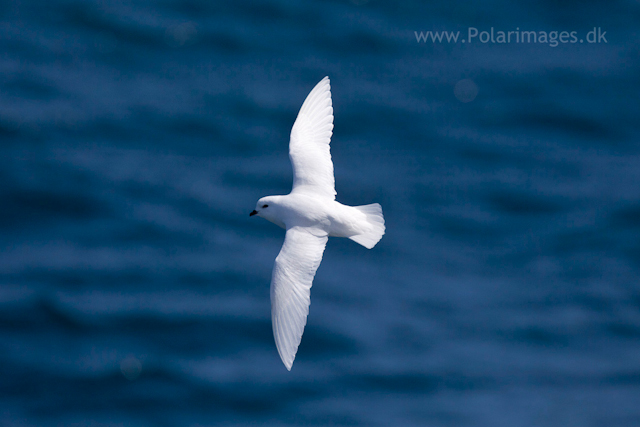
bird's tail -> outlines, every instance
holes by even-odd
[[[367,223],[371,226],[371,229],[366,233],[348,237],[352,240],[369,249],[373,248],[375,246],[385,233],[385,223],[384,218],[380,204],[375,203],[361,206],[355,206],[354,208],[365,214]]]

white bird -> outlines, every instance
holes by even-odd
[[[304,101],[290,134],[289,154],[293,169],[293,187],[290,194],[262,197],[249,216],[258,215],[287,230],[284,243],[274,265],[271,282],[272,327],[278,352],[286,368],[291,369],[306,324],[310,302],[310,290],[315,273],[321,262],[328,236],[347,237],[369,249],[373,248],[385,233],[384,219],[381,207],[378,203],[354,207],[343,205],[335,200],[334,176],[329,144],[333,128],[333,112],[329,78],[326,77],[317,84]]]

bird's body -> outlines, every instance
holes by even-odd
[[[301,227],[309,227],[316,228],[333,237],[350,237],[367,233],[372,228],[366,220],[366,214],[360,211],[355,207],[347,206],[329,198],[316,197],[307,194],[293,192],[287,195],[271,196],[260,199],[259,203],[266,204],[270,207],[264,210],[261,216],[282,228]]]
[[[333,168],[329,148],[333,125],[333,116],[329,80],[326,76],[311,92],[303,104],[292,129],[289,152],[294,172],[294,184],[290,194],[264,197],[257,202],[256,208],[250,215],[258,215],[287,230],[283,246],[275,261],[271,285],[272,321],[275,341],[281,358],[286,367],[290,370],[306,324],[310,301],[310,290],[315,273],[320,263],[328,237],[346,237],[370,249],[381,239],[385,232],[384,219],[380,205],[376,203],[354,207],[341,204],[335,200]]]

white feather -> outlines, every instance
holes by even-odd
[[[308,95],[301,108],[291,131],[289,153],[293,169],[293,187],[292,192],[307,192],[336,199],[333,165],[330,152],[330,143],[333,127],[333,112],[329,78],[325,76]]]
[[[326,233],[317,229],[312,232],[309,228],[293,227],[287,230],[284,243],[274,265],[271,284],[272,324],[276,345],[280,356],[287,369],[291,369],[299,345],[301,340],[309,311],[310,299],[310,289],[317,269],[320,264],[328,237]]]

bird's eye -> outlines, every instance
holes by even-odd
[[[262,208],[266,208],[269,206],[266,204],[262,206]]]

